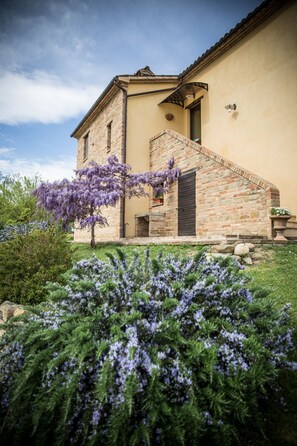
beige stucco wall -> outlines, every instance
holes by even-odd
[[[297,2],[291,2],[217,60],[193,77],[187,77],[186,82],[199,81],[208,83],[209,91],[202,100],[202,144],[212,150],[273,183],[279,188],[281,196],[281,205],[290,209],[293,213],[297,213],[297,73]],[[189,112],[185,110],[183,134],[189,137]],[[224,107],[230,103],[237,103],[237,109],[234,113],[228,113]]]
[[[85,130],[78,140],[77,163],[77,168],[79,169],[86,166],[92,159],[99,164],[106,164],[107,160],[109,156],[116,155],[121,162],[122,154],[123,128],[123,91],[117,90],[109,102],[93,121]],[[105,240],[111,241],[120,239],[121,220],[120,215],[120,203],[116,207],[103,209],[102,214],[107,218],[109,225],[104,228],[96,227],[95,232],[96,241]],[[78,225],[76,225],[74,240],[78,242],[86,242],[90,241],[90,231],[86,229],[77,229]],[[89,136],[89,142],[88,159],[83,161],[84,137],[87,133]],[[107,152],[107,125],[112,121],[111,138],[111,150]]]
[[[155,90],[171,88],[176,86],[178,82],[157,82],[154,80],[150,83],[141,84],[131,82],[128,87],[127,122],[127,163],[132,166],[134,172],[142,172],[150,170],[149,159],[149,141],[151,137],[166,128],[182,132],[183,126],[183,108],[170,104],[158,104],[169,95],[170,91],[158,93],[129,97],[130,94]],[[126,201],[125,217],[126,229],[126,237],[135,237],[135,214],[148,212],[149,208],[148,198],[136,198]],[[165,117],[166,113],[171,113],[175,116],[172,121],[168,121]],[[167,166],[165,162],[164,168]]]

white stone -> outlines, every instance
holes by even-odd
[[[237,255],[242,257],[246,256],[249,252],[249,248],[246,243],[241,243],[237,245],[234,250],[234,255]]]
[[[0,313],[4,322],[8,322],[7,321],[10,317],[19,315],[23,313],[24,311],[21,305],[18,305],[13,303],[9,301],[4,301],[0,306]]]
[[[14,311],[13,315],[14,317],[17,316],[21,315],[25,313],[25,310],[23,308],[19,307],[17,307]]]
[[[0,307],[0,311],[2,312],[2,317],[5,322],[12,316],[16,307],[14,304],[8,301],[6,301],[2,303]]]
[[[253,264],[252,259],[248,256],[242,258],[242,262],[243,262],[248,265],[252,265]]]

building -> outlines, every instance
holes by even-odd
[[[110,224],[105,228],[97,228],[96,240],[117,240],[123,237],[166,236],[190,236],[205,240],[223,238],[229,235],[272,237],[270,214],[271,207],[280,205],[290,209],[293,214],[297,213],[296,191],[297,185],[297,2],[293,0],[266,0],[217,43],[196,60],[179,75],[155,75],[148,66],[131,75],[119,75],[112,80],[71,135],[78,140],[77,169],[84,166],[91,160],[104,164],[109,156],[115,154],[122,161],[130,164],[135,172],[162,169],[170,157],[174,156],[176,166],[181,168],[182,176],[165,197],[155,197],[152,190],[149,198],[127,200],[104,212]],[[74,237],[78,241],[89,241],[89,235],[86,230],[77,230]]]

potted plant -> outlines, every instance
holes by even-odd
[[[284,236],[284,232],[286,228],[287,224],[287,222],[292,216],[291,212],[288,209],[279,207],[273,207],[271,210],[271,215],[270,217],[273,223],[273,228],[276,234],[274,241],[282,243],[286,243],[288,239]]]

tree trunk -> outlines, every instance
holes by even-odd
[[[95,238],[95,225],[94,223],[91,227],[91,240],[90,244],[91,248],[95,248],[96,247]]]
[[[91,240],[90,244],[91,248],[95,248],[96,245],[95,240],[95,223],[93,223],[91,227]],[[94,212],[94,210],[92,206],[91,205],[90,212],[90,216],[93,216]]]

